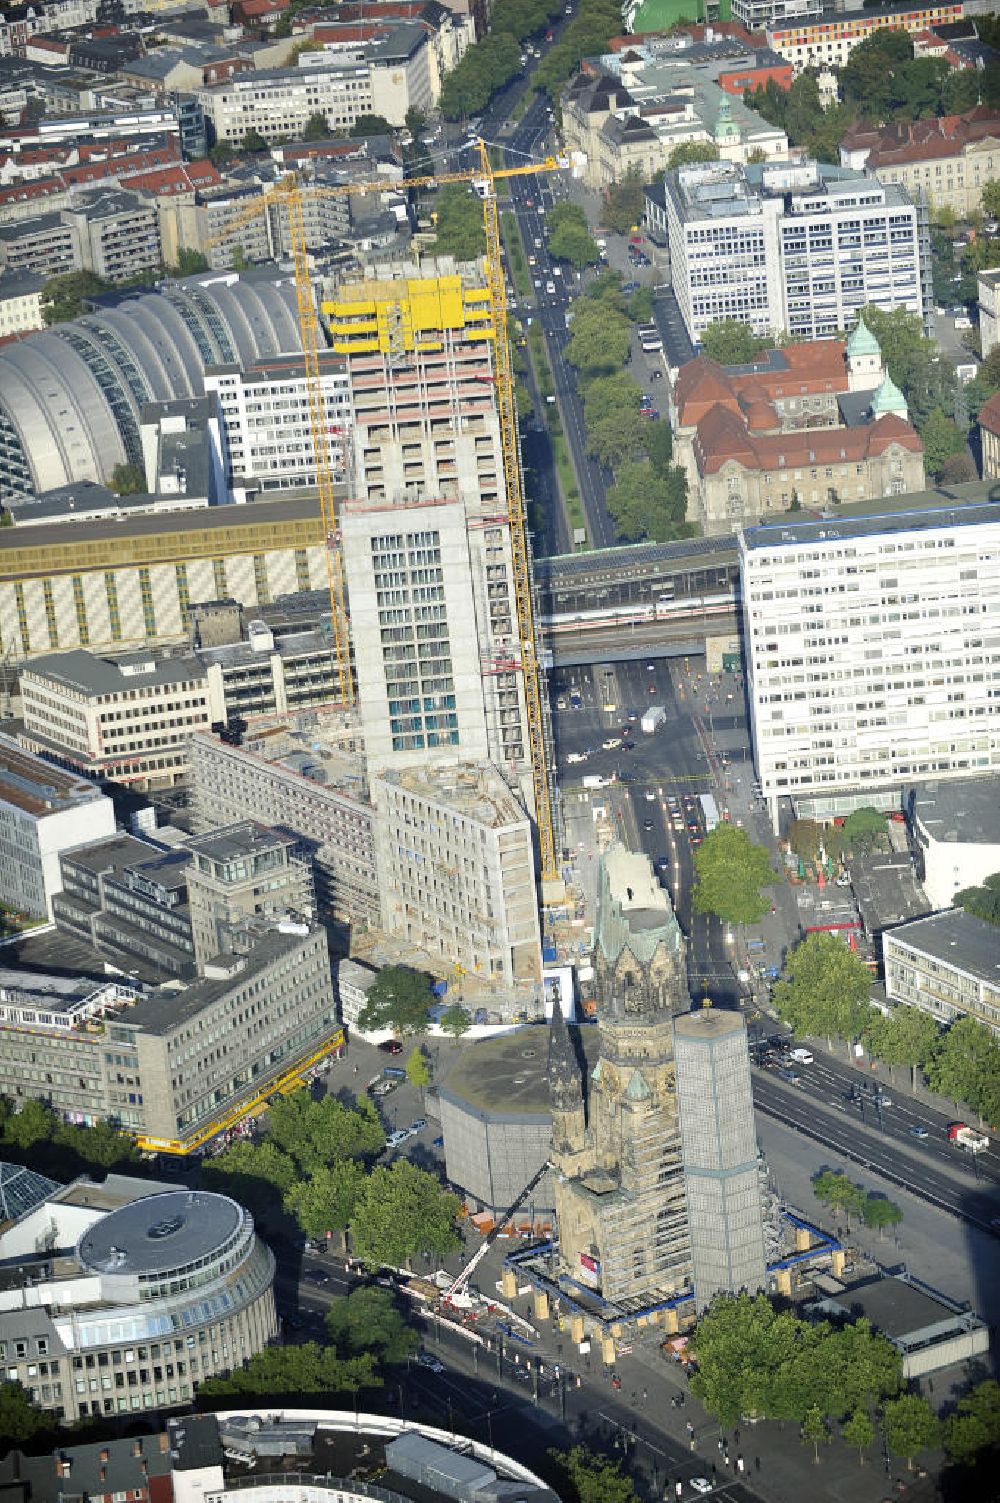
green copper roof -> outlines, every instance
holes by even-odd
[[[876,416],[891,413],[899,413],[906,415],[908,410],[905,398],[887,373],[873,397],[871,407],[872,414]]]
[[[648,1100],[651,1096],[651,1091],[641,1072],[636,1070],[633,1074],[626,1089],[625,1095],[629,1100],[638,1101]]]
[[[849,337],[846,349],[848,357],[877,354],[881,353],[879,343],[861,317]]]

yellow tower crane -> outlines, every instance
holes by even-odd
[[[485,258],[493,328],[495,373],[517,615],[543,897],[559,883],[550,783],[545,749],[544,722],[514,396],[513,372],[507,330],[507,301],[502,259],[496,180],[568,168],[568,160],[553,157],[514,167],[494,169],[485,142],[477,142],[480,161],[478,168],[402,180],[400,189],[432,188],[457,183],[471,183],[482,199],[486,249]],[[243,210],[205,244],[206,251],[231,238],[234,232],[274,206],[285,209],[288,218],[319,498],[325,531],[333,632],[341,703],[349,705],[354,699],[333,477],[320,366],[321,339],[305,240],[303,201],[305,195],[338,196],[387,192],[386,181],[305,188],[292,171]]]

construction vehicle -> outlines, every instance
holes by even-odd
[[[953,1122],[946,1128],[949,1141],[968,1152],[976,1154],[989,1148],[989,1137],[961,1122]]]
[[[525,1202],[551,1166],[547,1159],[531,1178],[514,1201],[496,1221],[474,1254],[442,1296],[441,1304],[449,1304],[460,1291],[464,1289],[475,1269],[516,1213]]]
[[[543,900],[559,901],[560,885],[545,744],[540,667],[538,660],[511,355],[507,335],[507,296],[502,261],[496,180],[569,168],[568,158],[553,158],[494,170],[485,141],[474,143],[480,157],[478,168],[403,180],[404,189],[432,188],[468,182],[482,200],[486,247],[485,259],[494,341],[495,382],[512,553],[515,606],[517,613]],[[327,562],[340,704],[351,705],[354,697],[333,475],[320,368],[320,329],[308,263],[303,214],[303,193],[330,196],[387,192],[386,181],[303,188],[296,173],[289,173],[245,208],[204,245],[206,251],[231,238],[240,227],[276,205],[287,213],[294,270],[320,506],[327,540]]]

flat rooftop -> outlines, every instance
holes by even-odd
[[[914,815],[917,821],[929,838],[937,842],[952,844],[1000,844],[1000,779],[994,776],[980,778],[936,779],[915,785]]]
[[[0,802],[13,806],[32,816],[40,817],[93,801],[101,797],[100,790],[90,781],[62,770],[50,763],[23,750],[9,737],[0,735]]]
[[[905,1278],[887,1276],[849,1287],[834,1301],[852,1312],[859,1311],[879,1331],[891,1339],[899,1339],[955,1316],[955,1306]]]
[[[175,1269],[213,1255],[238,1229],[245,1214],[230,1198],[202,1191],[177,1190],[163,1194],[148,1196],[114,1210],[84,1233],[77,1250],[81,1262],[91,1270],[108,1274],[142,1275]]]
[[[954,968],[972,975],[996,988],[1000,988],[1000,928],[961,909],[952,909],[902,925],[891,932],[893,939]]]
[[[403,789],[425,800],[444,804],[450,812],[458,813],[491,829],[526,823],[526,815],[495,768],[489,764],[458,763],[420,769],[382,772],[375,781]]]
[[[180,681],[204,679],[204,669],[195,656],[155,659],[151,653],[140,653],[117,659],[100,657],[80,648],[70,652],[45,655],[32,659],[24,668],[26,674],[44,678],[54,684],[87,697],[118,695],[153,686],[164,686]]]
[[[709,1044],[734,1035],[742,1034],[745,1030],[742,1014],[717,1007],[703,1007],[674,1018],[674,1032],[689,1042]]]
[[[983,526],[1000,524],[1000,505],[994,502],[981,504],[929,506],[925,509],[911,506],[868,516],[846,517],[840,515],[804,522],[785,522],[747,528],[740,535],[746,552],[769,551],[785,546],[810,546],[875,537],[962,527]]]
[[[293,837],[281,833],[253,820],[246,820],[188,840],[187,845],[192,855],[203,855],[217,861],[234,860],[270,851],[277,847],[293,846],[296,842]]]
[[[850,870],[851,884],[866,930],[872,935],[926,915],[931,911],[931,906],[917,879],[909,854],[893,853],[853,859]]]
[[[459,1107],[471,1107],[497,1121],[529,1123],[550,1118],[548,1074],[549,1029],[540,1025],[532,1025],[474,1043],[457,1055],[441,1087],[441,1096]],[[598,1059],[600,1044],[599,1029],[595,1027],[570,1028],[569,1032],[580,1061],[581,1075],[588,1074]]]

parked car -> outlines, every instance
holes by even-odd
[[[411,1124],[410,1131],[412,1135],[418,1133],[427,1127],[427,1120],[421,1116]]]
[[[400,1146],[407,1141],[410,1135],[408,1131],[400,1129],[389,1134],[386,1139],[386,1146],[389,1148],[395,1148]]]
[[[391,1039],[379,1043],[377,1047],[381,1052],[392,1055],[396,1055],[402,1053],[403,1047],[401,1042],[395,1039]]]

